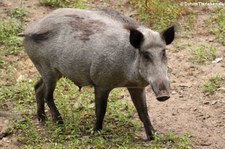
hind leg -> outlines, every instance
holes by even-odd
[[[51,75],[51,77],[43,79],[45,86],[45,99],[47,104],[50,109],[50,111],[54,121],[55,121],[59,124],[63,124],[63,121],[61,116],[55,104],[54,100],[53,95],[56,85],[56,83],[58,79],[56,77],[52,77]]]
[[[41,79],[36,83],[35,88],[37,103],[37,112],[39,120],[44,121],[46,118],[44,110],[44,106],[45,102],[46,102],[50,110],[53,120],[62,125],[63,121],[57,108],[54,102],[53,94],[56,86],[56,83],[62,76],[60,72],[53,68],[51,66],[49,63],[47,63],[45,59],[33,59],[32,61],[37,69],[41,76]]]
[[[46,119],[45,111],[44,109],[44,105],[45,101],[44,103],[45,90],[45,86],[42,79],[40,79],[35,85],[34,87],[36,96],[37,109],[37,113],[38,119],[39,121],[44,122]]]

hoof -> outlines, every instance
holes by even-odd
[[[97,132],[102,130],[102,127],[99,127],[95,126],[94,128],[94,132]]]
[[[60,115],[57,119],[53,119],[53,121],[57,124],[64,124],[63,120]]]
[[[147,140],[150,141],[154,140],[154,137],[152,136],[147,136]]]
[[[46,123],[44,122],[48,119],[47,118],[45,114],[38,114],[38,119],[40,123]]]

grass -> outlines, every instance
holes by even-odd
[[[212,13],[211,13],[207,21],[207,25],[208,23],[210,33],[211,33],[216,36],[216,40],[222,44],[225,45],[225,19],[224,21],[225,13],[225,9],[223,8],[218,8]]]
[[[187,134],[183,136],[179,136],[173,133],[173,132],[169,132],[165,134],[155,134],[155,140],[151,142],[150,148],[154,149],[169,148],[187,149],[191,149],[192,148],[192,144],[190,140],[191,134],[190,132]],[[161,145],[164,144],[163,146]]]
[[[42,126],[38,126],[36,122],[36,110],[33,89],[33,85],[35,81],[29,82],[19,82],[7,89],[1,89],[2,91],[0,102],[8,102],[12,103],[10,108],[20,114],[22,118],[16,118],[12,120],[14,125],[8,130],[16,134],[18,140],[22,148],[72,148],[76,146],[80,148],[160,148],[165,147],[182,148],[187,149],[192,147],[189,135],[177,135],[172,132],[163,135],[155,134],[155,140],[151,142],[146,142],[138,138],[144,130],[143,126],[140,120],[135,118],[136,111],[130,100],[122,98],[124,90],[122,89],[114,89],[110,95],[107,111],[104,122],[104,129],[97,133],[93,133],[93,125],[95,120],[93,98],[93,88],[83,88],[81,93],[79,92],[72,82],[65,79],[61,79],[58,84],[55,94],[57,106],[63,117],[65,122],[64,126],[60,126],[53,123],[50,117],[48,107],[46,109],[49,119],[46,124]]]
[[[17,35],[18,33],[22,31],[22,30],[21,26],[17,23],[15,19],[5,20],[0,19],[0,50],[1,48],[3,52],[0,52],[1,54],[2,55],[17,54],[19,50],[23,49],[22,48],[22,44],[21,40]]]
[[[212,60],[216,58],[216,55],[217,49],[213,47],[209,47],[209,48],[204,46],[200,46],[202,47],[195,48],[191,50],[191,54],[192,60],[194,63],[198,63],[200,64],[205,62],[208,61]]]
[[[10,13],[10,17],[9,17],[5,19],[0,19],[0,74],[1,78],[0,83],[0,107],[3,109],[11,109],[17,99],[18,99],[16,96],[17,94],[13,93],[11,90],[13,86],[16,81],[15,72],[16,69],[14,65],[11,60],[13,59],[15,61],[16,57],[17,57],[19,52],[21,52],[22,48],[22,39],[17,36],[18,33],[22,31],[23,26],[20,24],[21,18],[22,16],[22,20],[24,23],[25,19],[25,12],[20,10],[17,8],[14,9],[11,9]],[[13,99],[16,99],[16,100],[11,103],[9,102]],[[17,92],[21,93],[18,89]],[[22,88],[17,88],[20,89]]]
[[[216,40],[222,44],[225,45],[225,19],[224,21],[225,13],[225,9],[223,8],[219,8],[214,11],[216,12],[211,13],[210,17],[209,15],[208,23],[209,25],[214,24],[218,25],[215,28],[215,25],[211,26],[210,29],[210,33],[211,33],[216,36]]]
[[[221,86],[224,84],[225,77],[219,74],[217,74],[211,77],[206,81],[205,82],[203,86],[203,90],[205,93],[209,93],[212,94],[219,90],[224,91],[224,87]]]
[[[22,49],[22,45],[21,38],[20,38],[16,35],[23,30],[24,24],[26,17],[27,12],[22,6],[22,0],[21,3],[20,7],[11,8],[6,10],[9,15],[9,17],[0,19],[0,47],[1,51],[0,54],[1,56],[5,55],[18,54],[19,50],[20,50]],[[0,62],[2,59],[4,58],[0,58]]]
[[[10,102],[13,99],[18,99],[13,97],[17,96],[15,94],[11,92],[11,86],[12,88],[15,82],[16,82],[15,71],[16,69],[11,60],[15,60],[18,55],[19,51],[20,53],[23,48],[22,47],[22,39],[17,36],[18,33],[21,32],[23,27],[21,21],[24,22],[25,20],[25,11],[19,8],[12,8],[14,9],[10,9],[9,17],[2,19],[0,19],[0,74],[1,78],[0,83],[0,107],[3,108],[10,109],[11,107],[14,103],[14,101]],[[8,105],[10,105],[11,106],[9,108]]]
[[[185,30],[184,31],[190,32],[190,30],[194,30],[195,28],[195,27],[197,20],[197,14],[193,13],[191,13],[188,15],[181,18],[184,20],[182,23],[179,23],[179,26],[182,26]]]
[[[225,44],[225,18],[224,20],[225,16],[225,12],[224,8],[222,9],[220,9],[217,16],[216,21],[218,23],[219,27],[218,39],[224,46]]]
[[[136,8],[138,12],[138,16],[140,19],[140,21],[145,23],[145,24],[153,29],[157,30],[161,30],[164,29],[173,24],[176,24],[179,17],[180,16],[184,13],[185,9],[175,0],[167,0],[163,1],[159,0],[145,0],[143,3],[143,0],[133,0],[129,1],[134,5],[135,5],[135,10]]]
[[[225,16],[225,12],[224,8],[222,8],[218,10],[217,13],[215,20],[219,27],[216,29],[215,30],[216,35],[219,42],[221,42],[224,46],[225,44],[225,18],[224,20]]]
[[[43,5],[53,7],[65,7],[80,8],[87,8],[88,6],[85,0],[40,0],[40,3]]]
[[[27,15],[25,14],[27,14],[26,10],[22,7],[22,4],[20,7],[16,7],[11,9],[9,9],[9,11],[11,18],[14,18],[20,21],[21,29],[24,25],[24,21],[25,21]]]

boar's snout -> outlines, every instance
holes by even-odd
[[[165,80],[161,81],[154,81],[151,85],[154,92],[156,96],[156,99],[159,101],[165,101],[170,98],[170,92],[169,94],[170,86],[169,82],[168,80]]]
[[[158,95],[156,97],[158,101],[165,101],[170,98],[169,92],[166,90],[160,90]]]

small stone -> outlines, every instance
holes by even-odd
[[[198,116],[200,117],[204,116],[201,112]]]
[[[218,90],[225,93],[225,87],[220,87]]]
[[[95,106],[95,104],[93,103],[91,104],[90,105],[89,103],[88,108],[94,108]]]
[[[213,42],[215,40],[214,36],[213,38],[210,38],[206,39],[210,42]]]
[[[201,143],[201,146],[210,146],[212,144],[207,142],[205,143]]]
[[[193,111],[197,111],[197,110],[196,106],[194,109],[193,107]]]
[[[209,101],[205,101],[202,103],[208,105],[210,102]]]
[[[210,115],[205,115],[203,118],[203,120],[207,119],[211,117]]]
[[[204,139],[203,141],[202,139],[200,145],[203,146],[210,146],[212,143],[207,140]]]
[[[16,81],[19,82],[25,81],[26,79],[24,75],[20,75],[17,79]]]
[[[175,95],[176,93],[176,91],[172,91],[172,93],[170,94]]]
[[[212,101],[211,104],[214,105],[218,102],[216,101]]]
[[[6,141],[7,143],[8,139],[7,137],[3,137],[2,139],[5,143]]]
[[[181,93],[179,96],[179,98],[183,98],[184,97]]]
[[[218,63],[223,60],[223,57],[219,57],[221,58],[216,58],[216,59],[211,62],[213,63]]]
[[[181,84],[178,86],[183,87],[188,87],[189,88],[193,85],[190,83],[184,83],[186,84]]]

